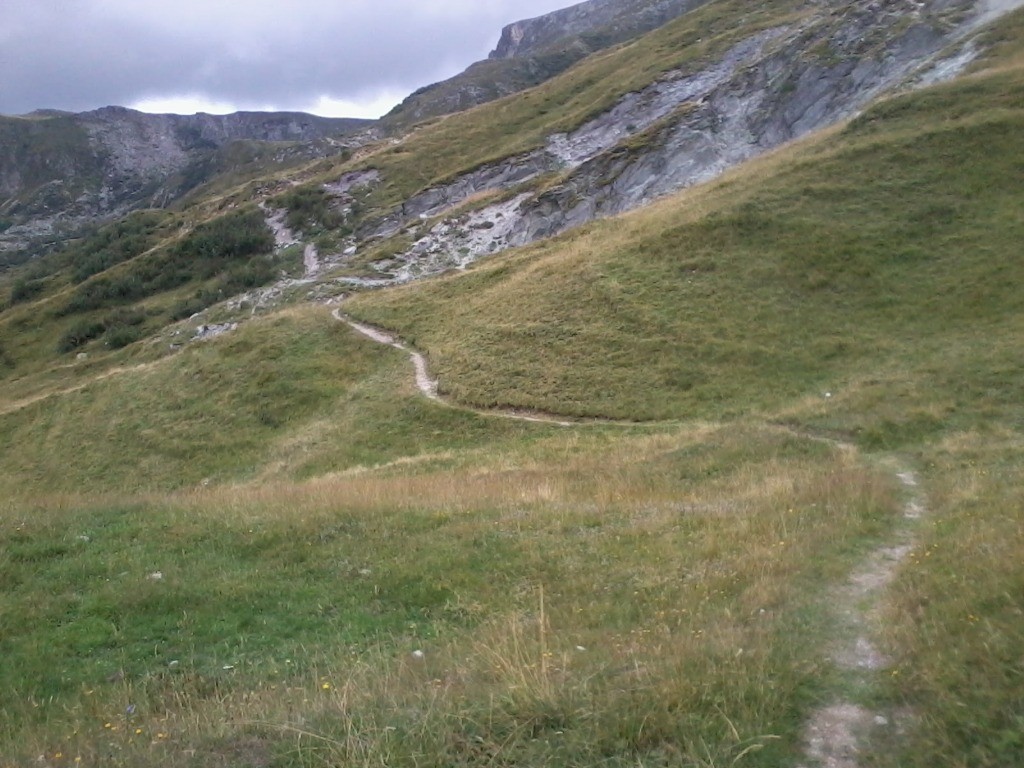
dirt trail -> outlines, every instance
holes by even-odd
[[[891,666],[891,662],[877,646],[874,638],[877,632],[884,593],[894,579],[898,569],[913,549],[915,542],[914,524],[926,511],[915,473],[903,470],[895,472],[901,483],[911,496],[904,508],[903,519],[888,541],[869,553],[844,584],[835,589],[831,595],[835,622],[841,639],[830,653],[833,663],[845,673],[849,689],[869,690],[879,674]],[[897,726],[895,713],[873,711],[845,697],[838,697],[833,702],[814,711],[806,724],[804,735],[806,760],[799,768],[861,768],[859,757],[873,731]]]
[[[442,405],[483,415],[534,423],[549,424],[564,427],[593,422],[573,422],[560,419],[554,416],[503,409],[478,409],[453,403],[444,399],[438,394],[437,381],[430,376],[426,359],[422,354],[406,345],[384,330],[357,321],[342,312],[340,308],[335,308],[331,315],[337,320],[346,324],[361,334],[380,344],[391,346],[408,354],[414,367],[416,387],[427,398]]]
[[[830,595],[837,640],[830,652],[831,661],[844,673],[847,690],[869,691],[877,682],[878,675],[891,666],[891,662],[875,643],[884,593],[894,580],[898,569],[914,548],[916,523],[927,512],[916,474],[901,467],[893,472],[910,496],[904,507],[902,519],[888,540],[871,551],[853,571],[846,582],[833,589]],[[804,728],[805,759],[798,768],[861,768],[860,756],[874,730],[898,727],[905,713],[873,711],[853,700],[853,696],[837,693],[833,701],[813,711]],[[445,401],[438,394],[436,381],[430,378],[425,358],[384,330],[355,321],[336,307],[332,316],[374,341],[407,352],[415,366],[417,386],[424,396],[450,407],[462,407]],[[490,411],[464,408],[472,412],[522,420],[571,426],[571,422],[505,411]],[[799,437],[826,443],[842,451],[857,451],[855,445],[786,429]]]
[[[356,321],[341,313],[340,309],[335,309],[331,315],[336,319],[345,323],[363,335],[378,343],[390,346],[405,352],[409,355],[415,370],[415,379],[417,387],[422,394],[432,400],[440,402],[441,399],[437,392],[437,381],[429,376],[426,360],[422,354],[406,346],[385,331]]]

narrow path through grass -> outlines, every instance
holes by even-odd
[[[478,409],[456,404],[442,398],[438,391],[438,383],[436,379],[431,378],[425,356],[399,340],[385,330],[355,320],[342,312],[340,308],[332,310],[332,316],[337,320],[346,324],[364,336],[378,343],[396,348],[408,354],[415,370],[415,380],[417,388],[425,397],[448,407],[459,408],[478,414],[536,423],[545,423],[568,427],[576,423],[587,423],[566,421],[556,415],[507,409]],[[600,420],[600,424],[611,424],[616,422]]]
[[[830,660],[840,672],[841,689],[836,690],[833,700],[814,710],[807,721],[804,734],[806,761],[800,768],[859,768],[858,754],[865,749],[873,729],[899,727],[896,713],[875,711],[867,706],[869,694],[875,689],[878,675],[891,666],[889,658],[877,647],[875,639],[883,592],[892,582],[900,565],[914,547],[913,523],[923,515],[924,507],[918,488],[918,480],[913,472],[900,467],[893,471],[904,487],[914,493],[905,507],[903,520],[890,537],[870,551],[844,584],[833,590],[831,597],[837,638]],[[332,313],[334,318],[373,340],[408,353],[414,365],[417,389],[428,399],[453,407],[461,407],[443,400],[438,393],[437,381],[430,377],[425,357],[380,328],[357,322],[337,308]],[[502,410],[491,411],[471,409],[475,412],[525,420],[551,422],[570,427],[570,422],[557,421],[549,415],[524,414]],[[802,433],[800,436],[828,444],[841,450],[856,451],[852,444]]]
[[[898,467],[894,472],[903,487],[912,493],[904,508],[903,519],[886,541],[873,548],[846,581],[831,594],[837,639],[830,658],[840,673],[840,684],[833,699],[813,711],[805,727],[806,760],[799,768],[859,768],[862,764],[859,755],[868,750],[873,735],[889,729],[901,730],[909,716],[907,712],[883,711],[871,705],[871,697],[879,689],[879,675],[892,668],[892,661],[878,646],[876,640],[881,621],[883,594],[893,581],[900,566],[916,545],[915,525],[925,511],[916,473]],[[827,440],[831,444],[852,450],[854,446]]]

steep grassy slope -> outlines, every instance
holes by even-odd
[[[171,324],[246,290],[270,282],[293,266],[285,254],[274,254],[274,239],[263,214],[252,205],[225,212],[211,212],[208,219],[190,227],[187,218],[159,211],[140,211],[14,273],[8,280],[7,300],[0,307],[0,345],[5,351],[5,364],[0,377],[20,381],[9,394],[21,387],[39,385],[34,377],[59,372],[68,377],[68,359],[75,353],[100,357],[158,333]],[[132,354],[152,359],[157,348],[151,343],[147,349],[136,347]],[[97,361],[79,367],[91,370]]]
[[[400,354],[359,339],[320,308],[306,307],[254,322],[224,340],[196,344],[174,355],[137,362],[128,359],[101,372],[85,373],[64,388],[51,388],[0,407],[2,492],[12,496],[41,491],[92,492],[157,490],[283,474],[303,476],[336,468],[375,464],[425,451],[437,451],[521,434],[523,428],[510,423],[490,425],[469,414],[433,409],[399,395],[411,393],[411,385],[391,391],[392,383],[403,378],[407,364]]]
[[[1021,763],[1022,657],[1024,650],[1024,570],[1014,553],[1023,547],[1018,477],[1024,454],[1021,348],[1024,344],[1022,243],[1024,94],[1019,13],[1003,27],[1004,56],[966,80],[883,102],[844,127],[745,167],[720,182],[645,211],[473,269],[466,275],[359,298],[348,305],[355,314],[393,328],[428,352],[445,390],[469,402],[514,404],[565,412],[638,417],[756,415],[854,439],[868,448],[909,451],[924,469],[929,519],[891,594],[887,618],[888,650],[898,659],[886,688],[867,695],[909,714],[902,737],[880,735],[870,758],[879,765],[1003,766]]]
[[[732,44],[759,31],[800,18],[799,3],[789,0],[772,0],[753,7],[737,0],[721,0],[690,12],[658,30],[627,45],[591,56],[565,73],[524,93],[481,106],[465,113],[427,123],[395,146],[389,146],[347,167],[371,167],[380,170],[385,180],[367,204],[384,207],[396,204],[417,191],[480,166],[542,146],[549,134],[571,130],[611,107],[623,95],[651,84],[666,72],[689,65],[695,70],[714,56],[722,54]]]

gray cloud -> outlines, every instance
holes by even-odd
[[[110,104],[128,105],[144,100],[191,95],[241,108],[307,109],[321,98],[366,102],[385,93],[404,95],[418,87],[454,74],[481,57],[496,43],[503,24],[570,5],[572,0],[355,0],[254,0],[244,3],[225,0],[178,0],[172,3],[141,3],[136,0],[5,0],[0,27],[0,114],[18,114],[41,108],[82,111]]]

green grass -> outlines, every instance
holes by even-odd
[[[224,754],[252,749],[281,765],[437,764],[656,765],[732,760],[745,751],[748,765],[777,765],[797,750],[802,713],[822,683],[821,646],[827,637],[815,583],[839,576],[868,539],[885,533],[896,509],[893,480],[861,467],[854,457],[775,430],[696,426],[655,436],[562,433],[496,450],[459,452],[438,466],[427,463],[308,481],[213,489],[160,499],[40,497],[36,503],[8,504],[3,512],[0,617],[4,658],[0,754],[16,764],[42,753],[47,764],[169,765],[190,749],[197,765],[219,765]]]
[[[523,434],[527,427],[431,406],[412,397],[409,361],[397,351],[381,348],[334,320],[324,308],[308,307],[248,324],[221,339],[193,345],[175,355],[134,364],[129,361],[71,385],[48,396],[0,414],[2,486],[8,493],[36,490],[87,491],[160,489],[251,478],[265,471],[305,475],[341,467],[379,464],[397,457]]]
[[[1002,766],[1024,761],[1020,719],[1024,642],[1020,545],[1021,389],[1022,243],[1024,92],[1018,49],[1004,40],[1003,54],[970,79],[884,101],[845,127],[747,166],[715,184],[614,222],[599,222],[557,240],[481,264],[465,275],[358,298],[348,306],[354,314],[394,330],[427,352],[446,392],[467,404],[509,404],[563,413],[638,418],[759,416],[854,440],[868,450],[911,452],[922,465],[930,515],[917,547],[887,598],[887,649],[899,661],[888,681],[861,693],[875,704],[909,712],[903,738],[871,744],[870,760],[879,765]]]
[[[890,641],[900,652],[898,665],[888,687],[889,700],[920,712],[910,739],[894,745],[880,765],[913,767],[931,765],[994,767],[1023,764],[1024,754],[1024,569],[1020,556],[1024,542],[1021,519],[1024,458],[1020,431],[994,426],[953,436],[924,450],[930,516],[927,527],[896,588],[888,618]]]

